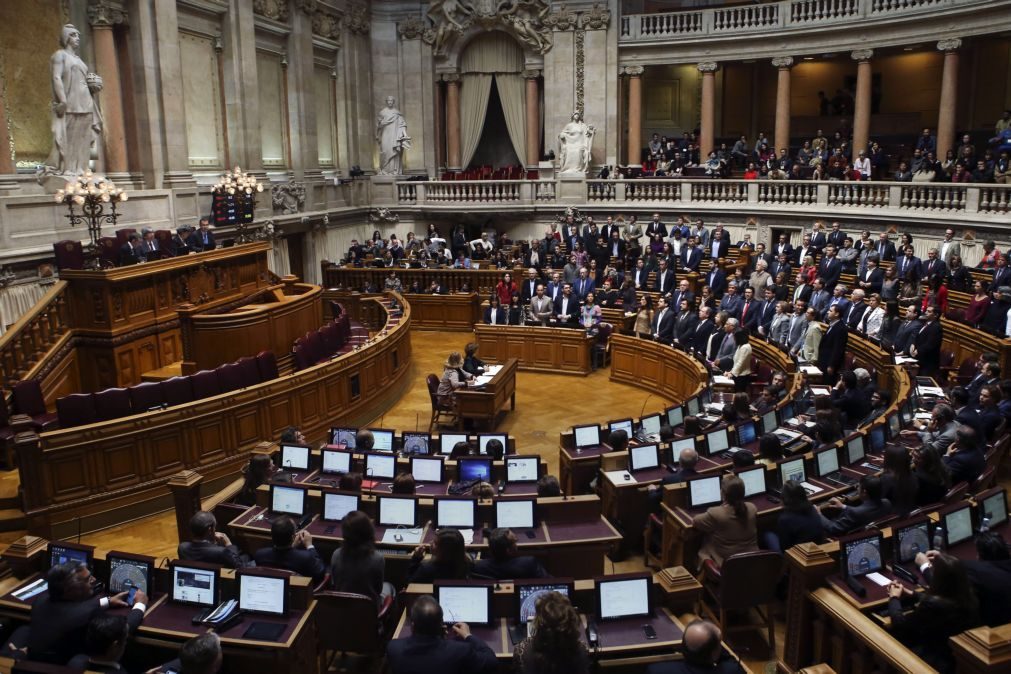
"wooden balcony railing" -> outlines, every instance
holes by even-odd
[[[19,381],[28,377],[41,362],[46,354],[62,339],[70,336],[70,328],[66,293],[67,283],[60,280],[39,301],[32,309],[23,316],[0,337],[0,377],[4,388],[9,389]]]

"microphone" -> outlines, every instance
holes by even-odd
[[[649,401],[653,396],[651,392],[646,398],[644,401],[642,408],[640,412],[640,420],[644,412],[645,408]]]

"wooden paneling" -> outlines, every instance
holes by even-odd
[[[404,296],[412,305],[412,321],[415,329],[427,329],[445,331],[471,331],[475,323],[481,319],[478,293],[455,293],[446,295],[408,294]]]
[[[518,359],[520,370],[533,370],[566,374],[587,375],[591,370],[591,350],[596,340],[596,336],[589,336],[581,329],[554,328],[537,326],[495,326],[476,323],[474,330],[480,349],[481,359],[500,363],[512,358]]]
[[[624,335],[611,335],[611,380],[643,388],[672,400],[685,400],[695,395],[708,381],[707,373],[701,363],[672,347]]]

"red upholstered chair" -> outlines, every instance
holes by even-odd
[[[117,266],[120,257],[118,244],[116,238],[112,237],[101,237],[98,241],[99,258],[103,267],[113,267]]]
[[[69,428],[94,423],[98,420],[94,402],[93,394],[89,393],[70,394],[56,400],[57,414],[61,428]]]
[[[779,553],[768,551],[757,551],[737,554],[724,560],[722,567],[718,567],[708,559],[703,566],[702,578],[703,592],[702,610],[719,625],[725,636],[732,631],[753,630],[760,626],[750,622],[746,624],[732,627],[728,625],[727,614],[731,611],[749,612],[753,608],[766,627],[770,653],[775,653],[775,624],[771,609],[776,597],[776,588],[783,571],[783,558]]]
[[[326,358],[327,356],[322,338],[318,331],[309,334],[306,341],[309,352],[309,357],[311,360],[311,364],[315,364]]]
[[[222,392],[218,377],[218,373],[214,370],[204,370],[189,376],[192,385],[193,393],[193,398],[197,400],[218,395]]]
[[[37,429],[44,430],[55,425],[57,421],[57,415],[47,411],[40,384],[37,380],[32,379],[19,382],[13,387],[13,399],[16,412],[31,417]]]
[[[85,260],[84,256],[83,247],[80,241],[70,240],[63,240],[53,244],[55,262],[58,269],[61,270],[65,269],[76,270],[83,269]]]
[[[194,400],[194,394],[190,375],[173,377],[161,382],[165,403],[170,406],[185,404]]]
[[[257,360],[252,357],[246,356],[241,358],[235,363],[238,369],[242,383],[240,387],[245,388],[257,385],[261,382]]]
[[[172,243],[173,232],[169,230],[155,230],[154,235],[155,238],[158,242],[159,249],[164,255],[171,256],[173,248]]]
[[[143,382],[128,389],[132,414],[138,414],[147,412],[153,408],[163,405],[166,401],[163,386],[163,382]]]
[[[322,327],[319,332],[322,342],[325,357],[329,357],[336,353],[342,345],[340,330],[336,323],[331,322]]]
[[[263,351],[256,355],[256,360],[259,372],[259,377],[261,382],[268,381],[275,379],[279,376],[279,372],[275,355],[270,351]]]
[[[231,363],[222,365],[215,369],[220,390],[221,393],[237,390],[244,387],[241,368],[237,363]]]
[[[97,420],[101,421],[129,416],[133,413],[130,400],[130,394],[127,388],[112,388],[94,394],[94,403],[97,416]]]
[[[128,242],[130,234],[136,233],[137,230],[133,228],[124,228],[117,230],[115,234],[118,245],[120,248]]]
[[[302,370],[310,367],[313,363],[307,346],[302,338],[298,339],[292,352],[296,370]]]

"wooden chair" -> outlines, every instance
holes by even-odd
[[[772,604],[776,598],[776,588],[783,571],[782,555],[768,550],[736,554],[726,559],[720,568],[708,559],[703,566],[702,578],[703,592],[702,610],[719,625],[725,636],[733,631],[752,630],[758,627],[752,623],[732,627],[728,624],[727,611],[743,611],[748,615],[753,608],[766,627],[770,653],[775,654],[775,623],[772,613]],[[715,603],[715,608],[711,608],[707,599]]]
[[[346,656],[350,653],[364,656],[368,660],[382,655],[391,632],[390,623],[394,602],[392,597],[386,597],[384,603],[378,610],[374,599],[364,595],[326,590],[317,590],[313,595],[317,603],[317,624],[327,627],[318,632],[318,655],[321,662],[321,671],[329,671],[332,659],[327,654]]]
[[[426,378],[432,409],[432,414],[429,429],[429,433],[438,424],[443,421],[443,417],[447,417],[456,423],[460,420],[455,406],[440,403],[437,394],[440,382],[439,376],[430,373]]]
[[[992,487],[996,481],[997,466],[990,466],[984,470],[971,486],[971,490],[974,495]]]

